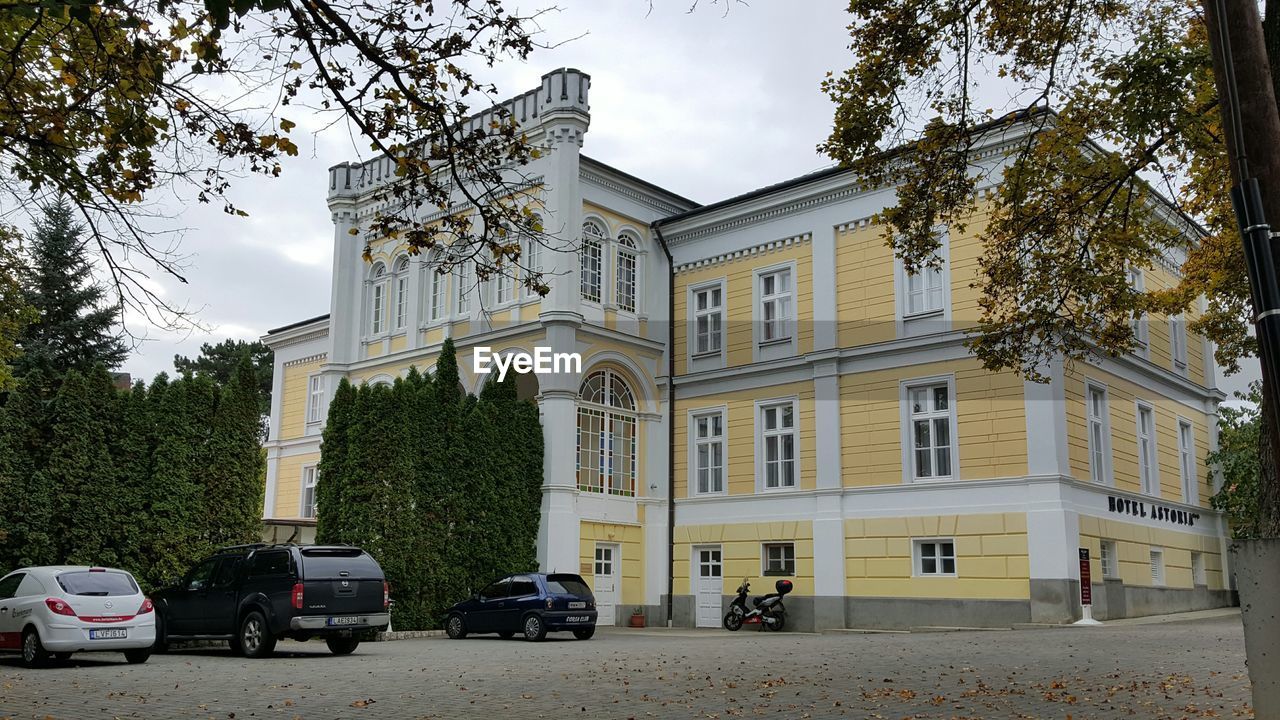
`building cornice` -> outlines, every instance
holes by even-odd
[[[812,233],[804,233],[780,239],[769,241],[724,254],[683,263],[674,267],[677,274],[697,269],[726,263],[740,259],[751,258],[771,251],[808,243],[812,241]]]
[[[609,172],[599,164],[585,162],[585,157],[580,172],[581,180],[635,201],[663,215],[672,215],[683,211],[687,208],[662,200],[638,184]]]

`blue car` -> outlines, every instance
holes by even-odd
[[[552,573],[523,573],[505,577],[489,585],[471,598],[455,605],[449,609],[445,619],[446,634],[453,639],[461,639],[470,634],[495,633],[505,639],[521,632],[528,641],[541,641],[548,632],[572,631],[577,639],[586,640],[594,635],[597,616],[595,600],[591,590],[581,576],[574,574]]]

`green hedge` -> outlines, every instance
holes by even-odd
[[[393,626],[405,630],[438,627],[445,609],[499,575],[536,569],[536,540],[540,518],[543,440],[537,407],[516,399],[514,378],[487,385],[479,398],[462,395],[453,343],[447,339],[433,376],[424,376],[414,369],[390,386],[353,386],[343,379],[334,395],[324,433],[317,488],[317,542],[348,543],[364,547],[379,561],[387,575],[395,602]]]

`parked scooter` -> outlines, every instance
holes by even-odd
[[[785,609],[782,598],[791,591],[793,587],[791,580],[781,579],[775,583],[776,592],[759,597],[752,598],[753,609],[747,610],[747,599],[750,587],[749,582],[745,577],[737,590],[737,595],[723,619],[723,625],[727,630],[736,631],[746,624],[760,624],[762,629],[781,631],[785,625]]]

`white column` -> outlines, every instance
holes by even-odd
[[[813,310],[814,325],[813,338],[813,351],[818,351],[836,348],[838,343],[836,274],[836,228],[829,223],[815,228],[812,240]]]
[[[817,494],[813,527],[814,579],[815,587],[814,608],[815,630],[845,627],[844,600],[846,588],[844,525],[842,509],[842,447],[838,361],[834,353],[827,357],[816,360],[814,365],[815,427],[817,467]],[[820,322],[815,329],[815,345],[817,329],[825,326],[834,328],[834,322]]]
[[[1064,366],[1061,360],[1056,360],[1039,370],[1049,378],[1049,382],[1039,383],[1029,380],[1024,381],[1024,411],[1027,443],[1028,475],[1038,475],[1071,476],[1068,456]]]
[[[549,374],[540,376],[540,390],[538,402],[544,437],[544,468],[542,514],[537,545],[539,565],[545,571],[578,572],[580,527],[576,508],[577,490],[576,474],[578,374]],[[555,352],[569,352],[576,346],[576,329],[572,323],[558,320],[545,320],[546,344]]]
[[[1030,483],[1027,518],[1031,613],[1032,622],[1062,623],[1076,620],[1076,609],[1079,605],[1079,517],[1077,512],[1067,509],[1062,492],[1067,488],[1066,481]]]

